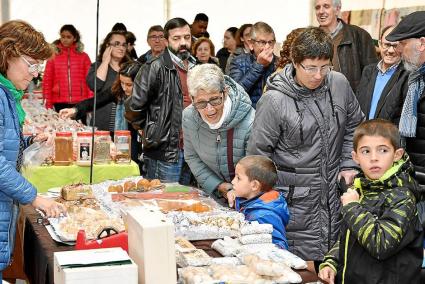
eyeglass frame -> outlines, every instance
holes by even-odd
[[[267,41],[261,40],[249,39],[255,43],[257,43],[259,46],[264,47],[268,44],[270,45],[268,46],[273,46],[276,42],[275,38],[274,40]]]
[[[40,63],[31,64],[25,57],[21,55],[22,56],[20,56],[27,65],[28,67],[28,71],[30,74],[39,73],[42,71],[42,67]]]
[[[392,47],[395,51],[396,50],[401,46],[400,43],[401,42],[385,42],[385,43],[381,40],[378,41],[378,42],[381,48],[382,47],[384,50],[388,50]],[[386,47],[387,46],[389,47]]]
[[[150,39],[156,41],[156,40],[160,41],[166,38],[165,37],[164,35],[159,36],[157,35],[151,35],[147,37],[149,38],[147,39]]]
[[[126,48],[128,47],[128,43],[127,42],[123,43],[119,42],[120,41],[116,41],[112,43],[111,42],[107,44],[110,46],[118,48],[118,47],[122,47]]]
[[[222,91],[220,96],[217,96],[210,99],[208,101],[192,102],[193,107],[197,110],[202,110],[206,108],[208,104],[213,107],[218,106],[222,104],[223,104],[224,100],[224,91]],[[221,102],[213,103],[211,102],[215,100],[219,100]],[[205,106],[203,107],[198,107],[199,104],[205,104]],[[194,100],[193,96],[192,99],[193,100]]]
[[[311,75],[317,74],[318,71],[320,71],[320,74],[323,75],[327,75],[332,71],[334,67],[330,65],[326,65],[319,67],[311,67],[313,66],[307,67],[305,66],[301,63],[298,64],[305,70],[305,72]],[[323,74],[322,71],[322,70],[326,70],[323,68],[329,68],[327,72]]]

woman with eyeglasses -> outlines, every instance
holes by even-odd
[[[95,82],[96,79],[97,96],[97,100],[101,103],[97,103],[96,120],[95,125],[98,130],[113,131],[115,130],[116,103],[107,98],[113,97],[111,89],[113,83],[116,79],[120,69],[120,65],[131,60],[127,53],[126,31],[111,31],[105,38],[100,47],[99,54],[97,58],[97,70],[95,70],[95,63],[92,64],[86,78],[87,83],[90,89],[94,92]],[[77,120],[82,118],[89,112],[93,111],[93,98],[82,101],[72,108],[67,108],[60,111],[61,116],[66,117],[72,117]]]
[[[227,194],[232,188],[231,182],[234,176],[234,168],[237,162],[245,156],[245,151],[255,113],[248,95],[234,80],[224,74],[217,65],[207,63],[195,67],[189,71],[187,83],[192,102],[183,112],[183,119],[184,157],[199,185],[206,193],[223,202],[227,198]],[[233,200],[229,200],[229,204],[232,204]]]
[[[15,239],[16,225],[19,209],[18,204],[29,204],[43,211],[47,217],[56,217],[67,211],[62,204],[37,196],[37,189],[26,180],[20,173],[22,162],[22,152],[33,140],[40,141],[46,138],[41,135],[25,139],[22,134],[22,126],[25,120],[25,113],[21,105],[21,99],[25,90],[33,78],[41,71],[40,64],[51,56],[53,52],[49,44],[45,41],[44,36],[27,23],[22,21],[9,21],[0,26],[0,209],[0,283],[2,276],[1,272],[10,264]]]
[[[54,107],[57,112],[64,108],[68,108],[73,106],[77,103],[92,96],[92,92],[88,87],[85,79],[91,64],[89,56],[83,51],[84,46],[80,40],[80,35],[78,30],[72,25],[67,24],[61,27],[60,32],[60,38],[53,43],[55,50],[55,56],[47,62],[42,83],[43,83],[43,93],[45,100],[46,107],[50,108]]]

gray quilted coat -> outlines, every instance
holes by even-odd
[[[275,163],[278,168],[278,189],[282,190],[285,194],[290,212],[290,219],[287,229],[287,237],[290,251],[307,260],[322,260],[324,255],[332,246],[337,239],[339,228],[340,196],[337,185],[337,177],[341,169],[357,167],[351,158],[353,132],[355,128],[364,118],[358,102],[350,87],[349,82],[341,73],[331,72],[320,87],[313,91],[299,85],[294,80],[293,65],[289,64],[280,72],[270,77],[267,86],[267,91],[261,98],[257,106],[257,111],[247,150],[248,154],[261,154],[270,157]]]
[[[227,155],[227,133],[229,129],[234,128],[233,149],[233,157],[234,167],[241,158],[245,156],[247,144],[255,114],[255,110],[251,107],[251,101],[248,95],[241,86],[228,76],[225,76],[225,83],[228,89],[229,98],[232,100],[232,106],[230,114],[219,129],[213,130],[204,122],[196,109],[191,105],[186,108],[183,112],[184,157],[195,177],[203,190],[209,194],[213,194],[219,184],[223,182],[231,182],[229,171]]]

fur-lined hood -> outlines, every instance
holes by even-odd
[[[52,43],[52,47],[54,48],[56,54],[58,54],[65,48],[62,43],[61,43],[59,39],[57,39]],[[75,43],[71,46],[71,49],[73,49],[77,52],[79,53],[83,53],[84,51],[84,44],[80,41],[79,41]]]

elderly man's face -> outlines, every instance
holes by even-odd
[[[399,48],[398,49],[399,42],[390,42],[385,39],[385,38],[393,29],[394,28],[389,28],[382,36],[382,37],[379,43],[380,49],[381,58],[382,58],[384,64],[387,68],[397,63],[401,60],[401,52]]]
[[[316,0],[315,3],[315,10],[316,18],[320,26],[323,27],[327,28],[333,25],[336,25],[337,21],[337,17],[340,9],[340,7],[337,7],[333,6],[333,4],[332,0]]]
[[[165,48],[165,42],[164,33],[161,31],[153,31],[149,33],[147,43],[148,41],[148,44],[154,53],[161,53]]]
[[[406,70],[411,71],[415,71],[419,69],[419,67],[425,62],[421,62],[421,54],[425,52],[425,37],[420,38],[413,38],[407,39],[400,41],[400,50],[402,53],[402,58],[404,62],[404,66]]]

